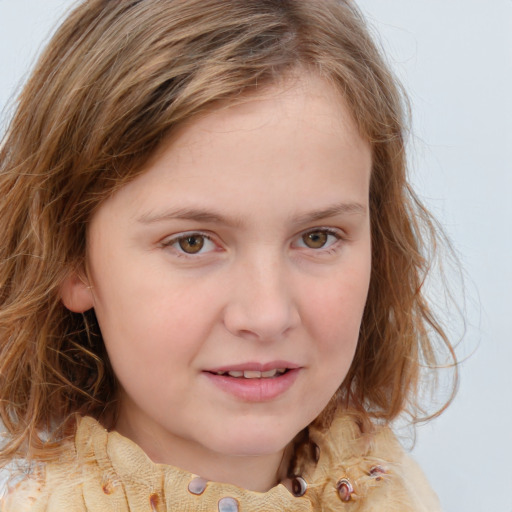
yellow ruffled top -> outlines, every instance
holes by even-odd
[[[318,464],[294,483],[295,496],[282,483],[263,493],[246,490],[233,485],[206,481],[197,476],[172,466],[153,463],[135,443],[115,432],[107,432],[94,418],[84,417],[79,421],[74,441],[61,461],[41,466],[10,489],[1,501],[1,511],[6,512],[176,512],[190,511],[213,512],[256,512],[279,511],[304,512],[322,511],[379,512],[440,512],[439,502],[418,467],[405,453],[389,428],[381,428],[372,434],[362,435],[356,423],[347,415],[336,419],[326,435],[313,430],[310,435],[318,447]]]

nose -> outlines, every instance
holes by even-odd
[[[227,330],[238,337],[250,340],[267,341],[276,341],[285,336],[301,323],[296,296],[293,289],[291,275],[278,259],[263,258],[249,263],[241,264],[231,283],[228,302],[224,312],[224,323]]]

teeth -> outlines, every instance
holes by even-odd
[[[257,379],[264,378],[271,378],[282,375],[286,372],[286,368],[281,369],[274,369],[262,372],[253,370],[239,371],[220,372],[216,372],[217,375],[228,375],[235,378]]]
[[[261,378],[262,374],[262,372],[258,371],[245,371],[243,372],[244,378],[249,379]]]

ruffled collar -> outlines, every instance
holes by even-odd
[[[232,485],[205,481],[194,475],[175,467],[153,463],[137,445],[115,432],[108,432],[94,419],[87,417],[79,419],[74,443],[65,448],[59,461],[38,465],[7,493],[6,499],[0,499],[0,510],[7,512],[59,512],[63,510],[115,512],[168,512],[172,511],[217,512],[261,512],[276,511],[299,512],[341,512],[440,512],[439,502],[417,465],[406,455],[389,428],[378,428],[370,434],[362,434],[350,415],[343,415],[335,419],[327,434],[310,428],[312,458],[318,460],[306,467],[295,489],[301,496],[295,496],[283,485],[278,485],[264,493],[249,491]]]
[[[274,510],[285,510],[301,512],[312,511],[311,502],[306,496],[295,497],[282,483],[263,493],[250,491],[228,484],[205,481],[198,476],[169,465],[153,463],[139,446],[116,432],[108,432],[95,420],[89,417],[81,418],[78,425],[76,437],[76,447],[79,461],[90,461],[94,464],[98,464],[101,474],[105,475],[101,485],[102,501],[108,501],[110,505],[118,500],[124,502],[129,501],[131,510],[181,510],[235,512],[239,510],[263,511]],[[84,487],[84,498],[89,494],[93,495],[96,500],[98,496],[98,487],[94,480],[85,480]]]
[[[97,484],[96,478],[84,478],[83,489],[84,499],[96,505],[101,502],[105,510],[115,510],[128,501],[131,510],[163,511],[168,510],[218,511],[225,512],[283,510],[297,512],[311,512],[315,510],[338,510],[342,503],[362,501],[373,489],[384,486],[390,475],[390,469],[396,458],[396,442],[392,443],[393,449],[384,450],[388,456],[385,460],[375,452],[376,436],[363,436],[354,421],[349,417],[337,418],[327,434],[312,431],[311,436],[318,452],[318,463],[296,485],[299,496],[292,494],[284,485],[280,484],[263,493],[243,489],[233,485],[206,481],[197,476],[172,466],[153,463],[135,443],[115,432],[108,432],[94,419],[86,417],[79,421],[76,437],[76,448],[79,462],[84,467],[95,465],[102,476],[101,486]],[[390,432],[381,431],[379,437],[389,438]]]

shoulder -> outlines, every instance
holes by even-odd
[[[45,471],[40,467],[28,473],[21,473],[21,470],[15,469],[9,469],[9,479],[7,480],[6,487],[3,494],[0,498],[0,512],[23,512],[45,510],[46,495],[45,482]]]
[[[162,470],[151,463],[144,453],[130,441],[115,433],[108,433],[94,418],[84,417],[78,420],[74,439],[65,447],[59,459],[52,463],[39,464],[36,470],[16,479],[16,483],[9,486],[6,496],[0,500],[0,512],[85,512],[93,510],[124,512],[146,509],[146,503],[140,505],[140,501],[153,494],[150,490],[159,488],[162,483]]]
[[[35,462],[31,466],[20,469],[11,469],[9,478],[3,496],[0,495],[0,512],[60,512],[64,510],[72,512],[83,512],[87,510],[83,495],[83,490],[86,480],[96,477],[95,465],[93,461],[86,461],[81,457],[77,448],[84,433],[84,427],[90,426],[89,418],[85,418],[79,421],[75,439],[65,443],[57,460],[49,462]]]
[[[75,505],[81,502],[80,495],[79,477],[74,465],[69,462],[52,463],[38,464],[36,468],[23,475],[14,475],[8,485],[4,496],[0,501],[0,512],[50,512],[64,510],[80,512],[86,510]]]
[[[370,433],[363,433],[353,418],[347,415],[336,418],[326,435],[312,430],[311,438],[318,446],[320,457],[317,465],[310,477],[320,496],[322,510],[340,510],[340,502],[352,502],[354,511],[375,512],[385,510],[389,512],[437,512],[441,510],[438,499],[419,467],[407,454],[389,427],[377,427]]]

